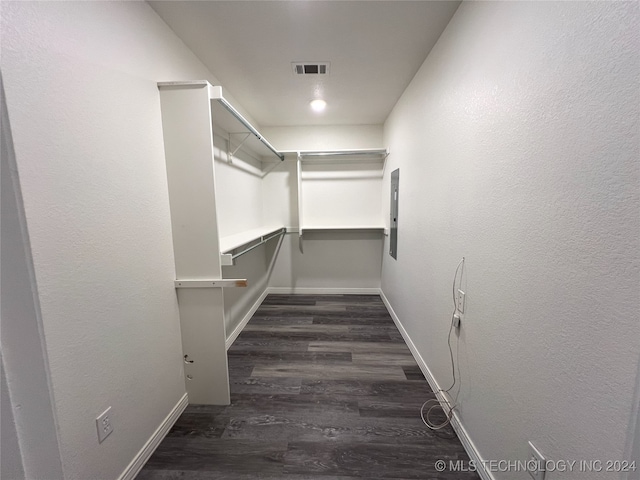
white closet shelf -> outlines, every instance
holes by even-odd
[[[224,96],[222,86],[213,86],[206,80],[199,81],[177,82],[159,82],[158,87],[162,89],[183,88],[187,87],[198,88],[207,87],[211,106],[211,110],[214,134],[223,136],[229,143],[228,153],[233,153],[240,149],[245,150],[249,153],[260,158],[284,161],[284,154],[278,151]]]
[[[212,106],[212,114],[214,126],[214,135],[216,125],[218,126],[228,134],[229,148],[229,152],[232,153],[239,149],[245,149],[258,156],[274,159],[273,156],[277,157],[280,161],[284,161],[284,154],[275,149],[267,139],[246,119],[233,107],[223,95],[222,87],[209,85],[209,94]]]
[[[288,230],[283,226],[270,226],[253,229],[236,234],[220,238],[220,246],[222,265],[228,266],[233,264],[234,259],[264,243],[272,238],[284,234]],[[233,251],[238,249],[244,246],[249,246],[241,252],[233,254]]]
[[[323,231],[356,230],[380,231],[384,231],[386,227],[382,225],[352,225],[348,226],[308,226],[300,227],[299,232],[301,235],[306,231]]]
[[[354,160],[371,161],[372,157],[373,159],[384,160],[388,155],[390,151],[386,148],[376,148],[374,149],[360,149],[338,150],[319,150],[297,151],[285,151],[281,153],[294,153],[299,155],[303,161],[310,160],[326,160],[338,157],[349,157],[348,160]]]

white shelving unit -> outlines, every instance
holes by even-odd
[[[384,234],[385,226],[382,216],[382,206],[380,202],[383,175],[388,149],[358,149],[357,150],[303,151],[296,152],[298,159],[298,205],[301,246],[302,251],[302,238],[306,232],[321,231],[378,231]],[[324,185],[332,181],[330,190]]]
[[[225,98],[221,87],[215,87],[204,81],[189,82],[163,82],[158,84],[160,95],[171,214],[176,274],[175,284],[179,306],[187,391],[191,403],[227,405],[230,401],[230,395],[226,348],[226,317],[224,288],[248,287],[247,278],[223,278],[221,266],[232,265],[234,259],[286,231],[282,226],[257,228],[226,237],[220,236],[219,219],[223,206],[219,205],[221,190],[216,192],[215,172],[216,157],[221,158],[220,151],[214,142],[214,135],[227,137],[226,162],[233,164],[235,154],[241,149],[252,158],[277,164],[284,159],[284,155],[276,150]]]
[[[254,275],[256,264],[239,263],[233,267],[236,258],[286,233],[283,225],[258,226],[263,216],[253,214],[261,205],[254,192],[261,189],[261,179],[283,160],[285,152],[280,152],[224,97],[223,90],[204,81],[159,83],[176,269],[175,284],[179,306],[187,391],[191,403],[226,405],[230,402],[230,394],[226,347],[228,338],[235,338],[250,315],[256,284],[250,285],[246,278],[223,278],[223,266],[227,275],[241,277]],[[327,240],[340,237],[369,238],[384,230],[381,200],[382,176],[388,151],[383,149],[328,151],[298,151],[299,234],[321,231],[343,232],[327,235]],[[235,329],[227,339],[226,324]],[[247,178],[235,168],[250,174]],[[221,231],[235,234],[221,236]],[[352,234],[344,231],[364,232]]]

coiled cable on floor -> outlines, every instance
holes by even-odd
[[[424,424],[431,430],[439,430],[449,425],[454,414],[454,410],[457,406],[457,393],[455,399],[451,399],[449,392],[453,389],[456,384],[455,364],[451,342],[451,335],[454,325],[454,317],[458,310],[456,300],[456,283],[459,271],[464,265],[465,258],[463,256],[458,264],[454,275],[452,291],[453,301],[453,310],[451,318],[450,327],[448,334],[448,348],[449,348],[453,380],[452,384],[447,390],[439,389],[438,392],[443,396],[443,403],[438,398],[426,400],[421,407],[420,412],[421,418]],[[446,416],[445,420],[441,424],[436,424],[431,421],[430,416],[433,410],[438,408],[442,410]],[[446,411],[442,403],[447,406],[448,412]],[[461,382],[459,382],[458,392],[459,394]],[[429,406],[425,416],[424,410]],[[462,273],[459,280],[462,281]]]

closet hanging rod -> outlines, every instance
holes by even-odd
[[[175,288],[214,288],[237,287],[247,287],[247,279],[183,279],[174,281]]]
[[[249,252],[270,240],[273,238],[286,234],[286,228],[283,228],[271,234],[262,236],[259,238],[259,242],[237,253],[232,254],[231,258],[234,260],[239,257]]]
[[[284,155],[275,149],[253,126],[223,97],[219,96],[220,97],[214,98],[246,128],[262,143],[271,151],[282,161],[284,161]]]

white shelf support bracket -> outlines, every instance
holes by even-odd
[[[270,167],[263,173],[261,178],[264,178],[271,172],[279,165],[279,163],[275,163]]]
[[[382,171],[383,176],[386,168],[386,166],[388,157],[390,153],[390,151],[388,147],[384,156]]]
[[[228,144],[227,159],[228,163],[233,163],[233,157],[242,147],[246,141],[250,138],[252,134],[251,132],[245,133],[237,133],[234,135],[245,135],[245,137],[243,138],[235,149],[235,150],[231,151],[232,147],[232,137],[233,133],[228,133]]]

